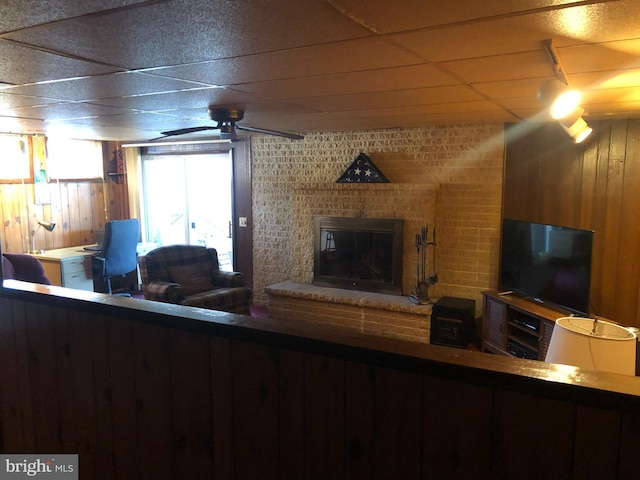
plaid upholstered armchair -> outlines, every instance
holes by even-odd
[[[192,245],[171,245],[157,248],[138,258],[143,289],[144,299],[244,314],[250,314],[251,290],[245,286],[243,273],[220,271],[216,249]]]

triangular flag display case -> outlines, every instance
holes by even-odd
[[[389,183],[389,181],[384,175],[376,166],[366,154],[360,153],[351,164],[338,179],[335,183]]]

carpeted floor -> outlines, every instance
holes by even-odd
[[[251,305],[250,310],[251,308],[251,315],[252,317],[263,318],[268,318],[268,308],[265,306],[261,306]]]

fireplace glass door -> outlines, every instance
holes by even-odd
[[[316,230],[314,240],[315,247],[314,258],[314,284],[320,285],[385,293],[401,294],[402,262],[402,221],[393,219],[373,219],[338,217],[316,217]]]

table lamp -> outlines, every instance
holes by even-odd
[[[545,361],[549,362],[575,366],[591,370],[635,375],[636,361],[636,334],[624,327],[610,322],[597,319],[574,317],[564,317],[556,320]]]
[[[43,249],[37,250],[35,248],[35,237],[37,232],[41,227],[50,232],[54,230],[56,224],[52,222],[48,222],[39,220],[38,223],[38,229],[32,233],[31,244],[31,249],[30,254],[41,254],[45,252]]]

